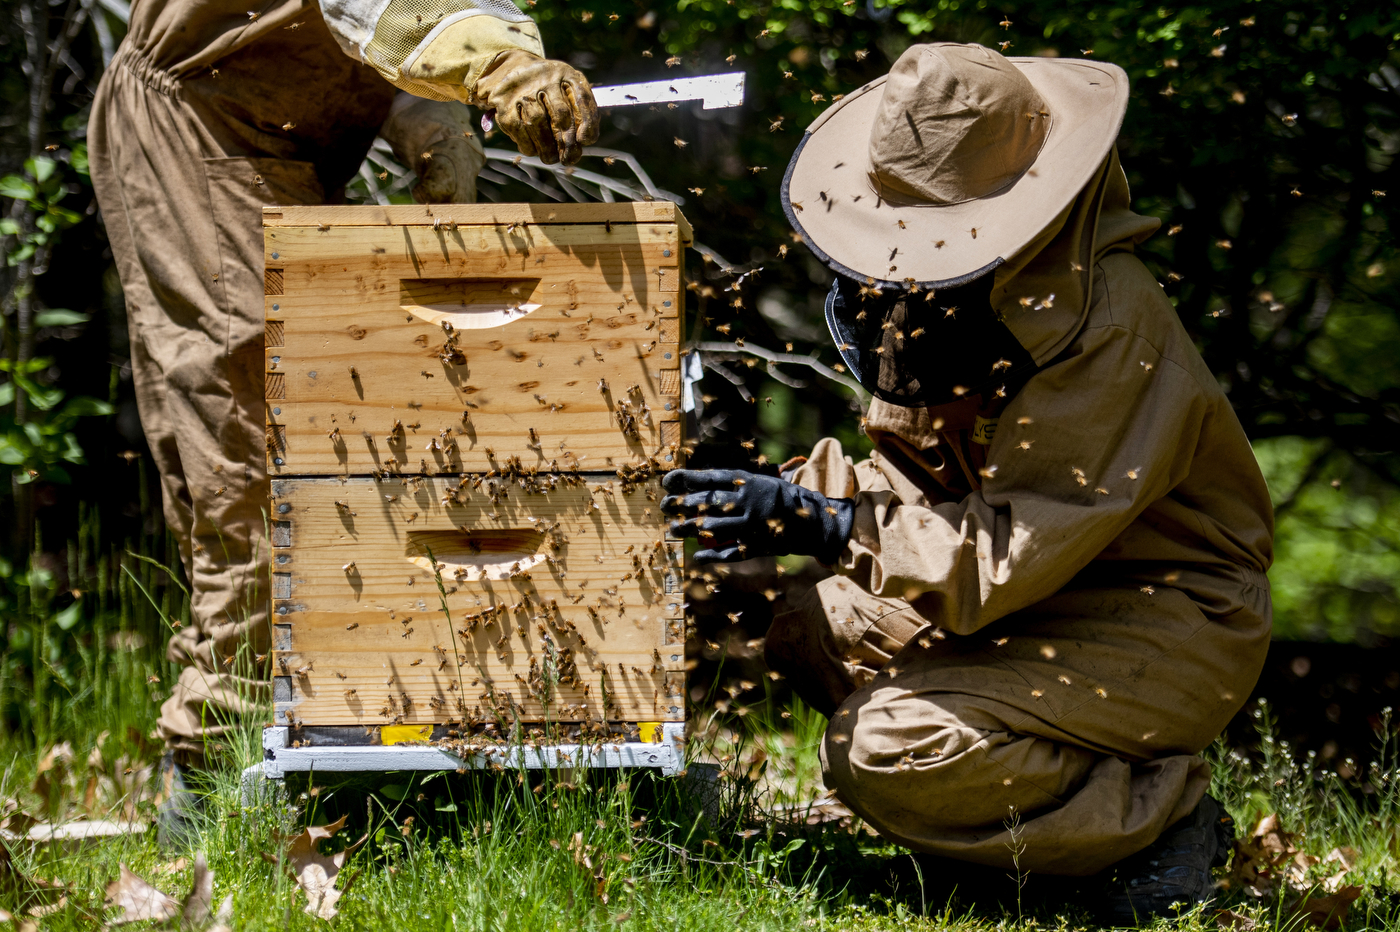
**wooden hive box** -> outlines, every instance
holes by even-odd
[[[690,242],[690,227],[673,203],[266,208],[265,212],[267,453],[272,493],[274,696],[278,723],[316,727],[423,726],[423,736],[550,721],[588,732],[684,719],[680,542],[666,540],[658,505],[660,474],[681,464],[680,365],[682,250]]]

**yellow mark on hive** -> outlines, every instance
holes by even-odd
[[[661,743],[662,739],[662,723],[658,722],[638,722],[639,734],[639,740],[643,743]]]
[[[381,744],[386,746],[430,740],[432,730],[432,725],[413,726],[409,725],[385,725],[380,730]]]

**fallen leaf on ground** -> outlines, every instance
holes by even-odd
[[[1239,887],[1260,898],[1270,898],[1282,883],[1303,884],[1308,868],[1318,860],[1301,851],[1295,843],[1295,835],[1282,829],[1277,813],[1262,817],[1249,835],[1235,840],[1229,875],[1223,883],[1226,888]]]
[[[1332,895],[1321,897],[1306,897],[1294,907],[1294,915],[1302,918],[1316,927],[1326,930],[1338,929],[1345,922],[1350,904],[1359,898],[1364,889],[1358,885],[1344,886]]]
[[[182,930],[202,930],[209,921],[213,894],[214,875],[208,866],[206,856],[202,852],[197,855],[194,863],[192,888],[182,903],[160,891],[129,870],[124,863],[120,864],[121,876],[107,887],[106,907],[122,907],[123,913],[108,924],[112,926],[147,920],[164,923],[180,915]],[[215,918],[216,924],[206,932],[227,932],[232,908],[232,896],[226,898]],[[167,867],[183,862],[188,865],[187,859],[182,858]]]
[[[1234,930],[1238,932],[1252,932],[1257,926],[1257,921],[1250,917],[1232,910],[1222,909],[1215,914],[1215,920],[1218,928]]]
[[[1335,862],[1340,865],[1340,871],[1325,879],[1322,884],[1324,890],[1331,895],[1337,893],[1345,886],[1344,881],[1347,875],[1357,862],[1360,854],[1356,849],[1349,847],[1338,847],[1329,852],[1322,860],[1323,865]]]
[[[1354,867],[1359,857],[1359,852],[1354,848],[1348,846],[1335,848],[1322,859],[1325,864],[1336,860],[1344,870],[1349,870]]]
[[[120,878],[107,886],[105,906],[110,907],[121,907],[123,914],[110,921],[110,925],[120,925],[132,922],[151,920],[159,922],[167,921],[180,914],[181,908],[179,902],[154,887],[128,869],[125,863],[120,862]]]
[[[53,789],[66,782],[70,773],[70,765],[74,758],[74,751],[71,744],[65,741],[51,747],[37,766],[37,774],[32,790],[39,796],[47,801]]]
[[[215,922],[205,932],[231,932],[231,924],[233,912],[233,895],[228,895],[221,903],[215,917]]]
[[[92,819],[90,820],[77,820],[56,824],[38,823],[30,827],[22,837],[37,843],[84,841],[146,833],[149,823],[138,821],[120,821],[104,819]]]
[[[281,860],[282,865],[306,896],[308,902],[303,912],[328,920],[337,915],[336,903],[358,876],[358,872],[350,878],[343,889],[336,889],[335,884],[339,873],[349,855],[360,848],[369,839],[367,834],[345,849],[330,856],[321,854],[318,849],[319,842],[334,837],[344,826],[347,816],[342,816],[338,821],[325,826],[309,826],[300,834],[289,839],[286,851]],[[265,854],[264,859],[274,860]]]
[[[39,918],[55,914],[63,910],[67,907],[68,903],[66,894],[63,894],[54,902],[46,904],[31,906],[25,911],[29,916]]]
[[[197,855],[194,863],[192,888],[183,905],[181,924],[184,929],[194,929],[204,926],[209,919],[213,898],[213,873],[209,868],[205,856],[202,852]]]
[[[23,811],[15,811],[7,815],[0,823],[0,831],[15,837],[23,836],[34,826],[39,824],[43,821]]]
[[[174,860],[159,865],[155,868],[155,872],[159,875],[166,876],[173,876],[185,870],[190,866],[190,862],[188,858],[182,856]]]
[[[17,895],[21,908],[25,908],[26,904],[32,904],[27,911],[32,915],[39,915],[33,909],[43,909],[56,903],[63,904],[67,886],[62,881],[52,881],[30,877],[21,872],[14,864],[10,850],[3,840],[0,840],[0,890]]]

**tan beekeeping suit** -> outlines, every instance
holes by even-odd
[[[161,472],[166,521],[178,539],[193,592],[190,623],[171,638],[168,656],[185,667],[160,717],[160,730],[170,744],[197,759],[206,738],[221,735],[232,715],[268,698],[263,656],[269,645],[263,421],[263,237],[260,217],[262,205],[320,203],[337,198],[393,108],[397,116],[384,131],[404,158],[448,139],[464,153],[457,193],[474,191],[473,151],[460,143],[468,118],[459,103],[395,101],[395,84],[422,92],[427,85],[404,66],[407,59],[453,65],[440,99],[470,100],[473,82],[500,51],[518,48],[541,52],[535,25],[512,5],[495,0],[375,3],[364,0],[327,0],[322,8],[306,0],[136,0],[127,37],[101,81],[90,124],[92,176],[126,296],[136,388],[142,423]]]
[[[1246,699],[1261,669],[1269,635],[1272,514],[1267,491],[1242,428],[1156,281],[1130,250],[1157,225],[1129,212],[1126,182],[1113,153],[1090,184],[1041,236],[999,271],[992,301],[1041,368],[1005,398],[975,399],[930,410],[873,404],[867,429],[877,449],[871,459],[853,467],[834,440],[822,440],[794,480],[830,496],[856,499],[855,529],[831,579],[817,587],[795,611],[774,621],[768,657],[813,704],[834,714],[821,751],[825,778],[847,804],[885,835],[914,848],[999,867],[1033,870],[1074,875],[1091,874],[1152,843],[1164,827],[1191,811],[1209,785],[1210,769],[1198,756]],[[1035,297],[1043,312],[1030,314],[1020,297]]]

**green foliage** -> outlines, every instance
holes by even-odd
[[[1272,489],[1277,515],[1276,562],[1271,574],[1277,637],[1298,639],[1373,642],[1377,636],[1400,638],[1400,491],[1323,439],[1281,437],[1257,442],[1254,449]]]
[[[72,478],[62,464],[82,465],[86,462],[73,429],[80,418],[92,416],[111,415],[115,409],[108,402],[89,397],[77,397],[64,401],[64,392],[57,388],[44,386],[34,379],[35,374],[45,372],[54,362],[48,358],[35,358],[19,364],[0,358],[0,371],[10,373],[11,381],[0,385],[0,409],[12,406],[17,389],[25,394],[33,411],[22,424],[8,411],[0,413],[0,464],[17,485],[37,481],[68,483]],[[43,312],[36,316],[42,321],[47,314],[58,315],[56,320],[80,322],[86,318],[68,311]]]
[[[0,219],[0,234],[15,237],[17,244],[6,253],[7,263],[12,266],[35,256],[38,249],[54,244],[58,232],[79,222],[81,215],[61,205],[68,192],[57,162],[45,155],[25,160],[25,175],[11,174],[0,177],[0,196],[24,203],[28,216],[19,221],[12,216]]]
[[[0,558],[0,616],[7,622],[0,632],[0,742],[15,748],[40,746],[97,723],[111,731],[131,725],[146,733],[167,690],[160,681],[169,681],[176,669],[164,660],[164,644],[171,622],[188,616],[188,597],[159,564],[106,548],[95,511],[86,510],[60,561],[41,553],[19,566]],[[140,542],[169,561],[177,558],[172,543],[163,534]]]

